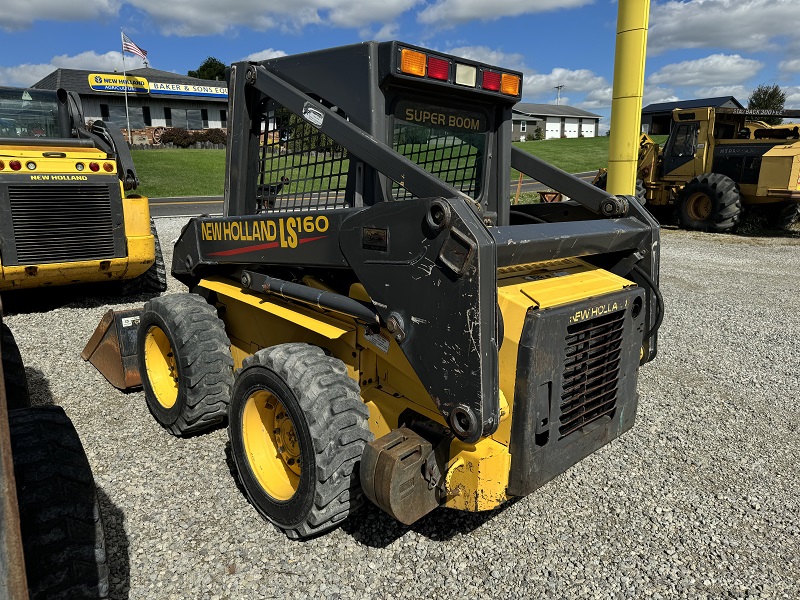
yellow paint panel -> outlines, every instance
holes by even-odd
[[[272,299],[267,296],[254,294],[241,288],[241,287],[222,278],[213,277],[200,281],[200,287],[217,292],[234,300],[256,308],[286,321],[296,324],[298,329],[307,329],[323,337],[333,340],[338,339],[347,334],[355,331],[355,325],[347,325],[345,322],[297,304],[291,306],[287,303]]]
[[[146,237],[152,239],[150,227],[150,220],[149,199],[145,197],[135,196],[124,198],[124,190],[120,189],[123,196],[122,205],[126,236],[131,237]],[[154,249],[150,252],[154,257]]]
[[[23,289],[43,286],[62,285],[77,283],[99,282],[123,278],[128,271],[129,263],[127,258],[96,261],[87,261],[47,264],[28,266],[2,266],[2,275],[0,279],[0,290]]]
[[[578,259],[564,259],[523,265],[504,270],[498,276],[498,300],[504,323],[504,340],[499,352],[499,375],[500,389],[510,404],[509,411],[513,411],[513,402],[516,380],[518,348],[528,310],[543,310],[618,291],[635,284],[630,281]],[[509,443],[510,433],[502,424],[493,437],[500,442]]]
[[[461,510],[475,512],[495,509],[508,500],[507,490],[511,457],[507,447],[489,438],[484,438],[473,446],[456,440],[451,443],[450,454],[451,458],[445,475],[446,507]]]

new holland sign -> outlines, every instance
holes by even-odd
[[[146,79],[129,75],[127,77],[116,74],[102,74],[92,73],[88,75],[88,83],[90,88],[95,91],[122,93],[126,92],[126,86],[128,93],[141,94],[149,94],[149,85]]]

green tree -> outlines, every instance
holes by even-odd
[[[783,111],[786,98],[786,93],[776,84],[771,85],[761,84],[750,95],[748,101],[748,109],[753,110],[768,110]],[[777,125],[782,123],[783,119],[778,116],[767,116],[757,118],[771,125]]]
[[[209,56],[204,61],[197,70],[191,70],[186,74],[190,77],[211,80],[224,80],[225,76],[225,64],[215,57]]]

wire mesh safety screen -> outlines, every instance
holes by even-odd
[[[393,148],[398,152],[444,182],[473,198],[480,196],[483,184],[483,170],[487,133],[487,117],[481,112],[463,110],[423,103],[402,100],[396,104],[394,112]],[[414,196],[398,182],[392,184],[392,196],[400,201]]]
[[[299,116],[270,100],[262,119],[259,178],[256,192],[257,212],[270,211],[305,211],[349,207],[352,202],[346,198],[346,192],[350,163],[347,150]]]

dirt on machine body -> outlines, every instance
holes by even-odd
[[[309,537],[336,527],[360,505],[364,496],[401,522],[412,523],[439,506],[468,511],[490,510],[533,491],[630,428],[636,414],[638,369],[655,357],[663,306],[658,288],[659,228],[652,216],[632,197],[614,196],[514,148],[510,142],[511,107],[521,98],[522,78],[518,72],[398,42],[368,43],[231,66],[229,78],[231,114],[224,216],[191,219],[174,246],[172,273],[192,292],[151,299],[139,314],[136,356],[148,405],[155,419],[174,435],[192,435],[227,422],[233,460],[251,504],[291,538]],[[507,178],[512,167],[572,199],[558,204],[510,205]],[[107,318],[93,342],[98,367],[120,346],[121,319]],[[124,381],[125,361],[117,350],[115,374]]]

